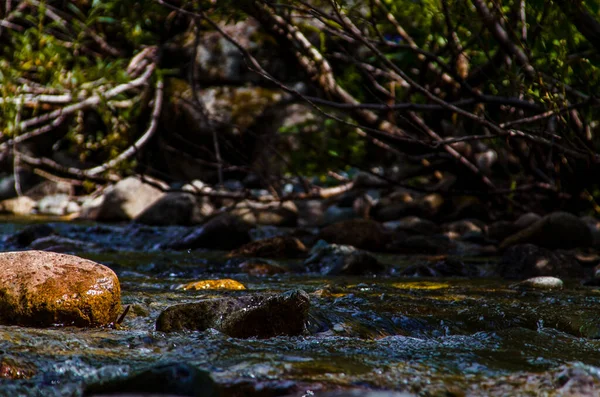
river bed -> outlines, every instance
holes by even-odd
[[[600,386],[600,289],[580,286],[578,281],[568,281],[562,291],[527,291],[514,289],[509,281],[492,278],[471,279],[459,278],[407,278],[394,275],[371,277],[328,277],[307,273],[291,273],[267,277],[255,277],[236,271],[223,252],[193,251],[174,252],[157,249],[160,243],[171,236],[185,232],[184,228],[151,228],[134,225],[98,225],[53,222],[52,226],[60,236],[96,244],[96,249],[74,253],[107,265],[117,273],[121,282],[123,306],[131,307],[118,329],[82,329],[59,327],[47,329],[0,326],[0,347],[3,363],[22,370],[19,374],[0,380],[0,396],[81,396],[87,385],[118,378],[161,363],[186,363],[208,371],[220,387],[222,395],[309,395],[337,389],[392,390],[427,395],[578,395],[572,390]],[[158,313],[170,305],[215,297],[243,295],[254,292],[281,292],[297,288],[305,290],[311,297],[310,319],[305,336],[264,339],[235,339],[216,331],[164,333],[153,330]],[[191,281],[229,277],[244,284],[248,290],[185,291],[177,287]],[[397,271],[421,260],[417,257],[381,256],[381,260]],[[1,231],[6,238],[28,224],[12,220],[4,223]],[[494,258],[473,260],[480,266],[486,267]]]

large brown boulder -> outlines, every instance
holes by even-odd
[[[582,220],[574,215],[564,212],[555,212],[544,217],[517,233],[506,238],[500,246],[500,250],[511,246],[521,244],[532,244],[551,249],[570,249],[578,247],[587,247],[593,244],[593,237],[591,232],[586,223]]]
[[[115,321],[120,311],[120,287],[118,279],[114,272],[106,266],[75,256],[43,251],[1,252],[0,260],[0,324],[34,326],[45,327],[60,324],[86,327],[107,325]]]

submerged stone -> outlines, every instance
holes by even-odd
[[[282,335],[299,335],[304,333],[310,305],[310,299],[307,293],[301,290],[293,290],[276,295],[264,294],[256,294],[233,298],[223,298],[202,300],[194,303],[182,304],[169,307],[160,314],[156,323],[156,330],[166,332],[180,331],[185,329],[203,331],[211,327],[233,337],[242,338],[258,337],[267,338]]]
[[[204,280],[192,282],[185,284],[177,289],[190,290],[212,290],[216,289],[239,290],[245,290],[246,288],[243,284],[235,280],[229,279],[219,279],[215,280]]]
[[[215,397],[219,396],[216,384],[208,372],[185,363],[168,363],[159,365],[124,378],[117,379],[102,383],[90,385],[84,391],[83,396],[100,396],[104,395],[119,396],[178,396],[201,397]]]
[[[115,321],[120,311],[120,287],[118,279],[114,272],[106,266],[75,256],[43,251],[3,252],[0,257],[0,324],[46,327],[60,324],[86,327],[107,325]]]

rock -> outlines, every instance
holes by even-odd
[[[563,281],[561,279],[554,277],[542,276],[540,277],[535,277],[527,279],[516,284],[511,286],[511,288],[519,290],[545,290],[562,289],[564,285]]]
[[[281,203],[270,203],[266,204],[248,201],[244,201],[236,205],[231,214],[238,217],[243,221],[250,224],[255,225],[293,226],[297,226],[298,216],[298,212],[296,206],[292,201],[288,201]]]
[[[97,211],[95,220],[102,221],[126,221],[133,220],[145,210],[161,198],[165,194],[162,190],[143,182],[139,179],[135,177],[129,177],[120,181],[115,185],[104,193],[104,198]]]
[[[250,242],[250,234],[249,236],[250,225],[234,216],[227,214],[221,214],[211,219],[182,238],[178,241],[171,242],[164,245],[165,248],[178,249],[178,250],[189,249],[204,248],[222,250],[231,250]]]
[[[232,337],[241,338],[248,338],[252,337],[267,338],[282,335],[299,335],[304,333],[310,305],[310,299],[307,293],[301,290],[292,290],[278,295],[262,294],[255,294],[238,297],[201,300],[195,303],[182,304],[169,307],[159,315],[156,324],[157,331],[168,332],[184,330],[196,330],[200,331],[213,328]]]
[[[40,200],[37,204],[37,212],[42,215],[61,216],[73,213],[79,212],[80,208],[79,204],[75,202],[71,201],[70,196],[65,194],[57,194],[55,195],[46,196]]]
[[[373,256],[367,252],[359,250],[352,246],[345,245],[329,244],[321,240],[310,250],[310,257],[304,261],[304,265],[311,271],[320,273],[326,275],[353,275],[376,274],[384,272],[387,268],[382,264]]]
[[[534,277],[547,276],[563,278],[575,278],[583,276],[583,269],[576,259],[567,253],[555,252],[530,244],[512,246],[505,251],[498,266],[498,273],[503,277],[509,279],[526,279]]]
[[[298,210],[298,225],[302,227],[315,227],[322,224],[324,220],[325,215],[323,202],[320,200],[303,200],[295,202],[295,204]]]
[[[325,211],[322,217],[322,222],[317,224],[328,225],[334,224],[340,222],[347,221],[360,218],[359,217],[352,207],[340,207],[334,204],[328,207]]]
[[[432,264],[422,265],[411,265],[399,274],[403,276],[414,277],[475,277],[479,276],[479,269],[474,265],[470,263],[465,263],[457,259],[451,258],[447,258]]]
[[[54,235],[42,237],[33,241],[28,247],[30,250],[38,250],[58,252],[64,253],[97,251],[99,247],[92,243],[76,240]]]
[[[387,205],[380,204],[375,207],[373,217],[377,220],[381,222],[387,222],[392,221],[409,216],[413,215],[417,215],[416,207],[414,202],[398,202]]]
[[[3,213],[17,215],[30,215],[35,207],[36,203],[34,200],[29,197],[25,196],[21,196],[13,198],[4,200],[0,202],[0,213]]]
[[[434,255],[445,254],[451,251],[456,246],[444,235],[436,235],[428,236],[416,235],[414,236],[409,236],[403,239],[396,240],[388,246],[388,251],[406,254],[427,254]]]
[[[395,230],[404,232],[411,235],[425,235],[427,236],[439,233],[441,229],[437,224],[429,220],[413,216],[409,216],[401,219],[395,223]]]
[[[271,275],[286,273],[287,269],[278,264],[273,261],[257,259],[250,259],[239,264],[239,269],[243,272],[248,274],[252,276],[273,276]]]
[[[373,251],[380,251],[384,250],[391,239],[392,233],[379,223],[373,220],[361,219],[352,220],[339,222],[328,226],[322,229],[318,235],[318,239],[324,240],[331,244],[350,245],[362,249]]]
[[[417,397],[417,395],[412,393],[391,391],[379,391],[360,389],[352,389],[348,390],[339,390],[335,391],[323,392],[318,393],[319,397]],[[450,395],[454,395],[454,393]]]
[[[84,389],[83,396],[161,396],[219,397],[218,386],[208,372],[185,363],[167,363],[161,364],[124,378],[113,379],[107,382],[89,385]]]
[[[470,232],[482,233],[485,226],[481,221],[475,220],[466,219],[462,220],[456,221],[442,225],[442,228],[446,235],[456,238]]]
[[[306,254],[307,250],[303,243],[297,238],[289,236],[278,236],[248,243],[237,249],[231,252],[226,256],[231,257],[253,257],[276,258],[293,258],[302,256]]]
[[[600,245],[600,221],[597,219],[591,216],[585,216],[581,218],[588,226],[592,234],[593,238],[593,246],[595,247],[599,247]]]
[[[499,221],[488,225],[485,229],[486,234],[489,239],[495,241],[502,241],[520,230],[519,228],[515,226],[514,222],[504,221]]]
[[[590,246],[593,242],[593,237],[586,223],[577,217],[569,213],[561,212],[555,212],[544,217],[528,227],[505,239],[499,247],[502,250],[514,245],[523,244],[534,244],[538,246],[553,249],[567,249]]]
[[[62,194],[72,197],[74,192],[73,185],[67,182],[56,182],[48,180],[45,180],[24,192],[24,195],[31,198],[35,200],[40,200],[47,196]]]
[[[120,287],[116,274],[106,266],[75,256],[43,251],[4,252],[0,254],[0,267],[2,271],[0,275],[0,324],[8,324],[45,327],[59,324],[86,327],[107,325],[115,321],[120,311]]]
[[[177,289],[190,290],[213,290],[217,289],[236,290],[245,290],[246,288],[243,284],[235,280],[229,279],[219,279],[217,280],[204,280],[192,282],[186,284],[178,287]]]
[[[529,212],[522,215],[516,220],[514,221],[514,225],[517,230],[521,230],[526,228],[530,226],[541,219],[543,218],[541,216],[537,214],[532,212]]]
[[[23,248],[28,246],[34,241],[40,238],[46,237],[51,235],[55,233],[55,230],[50,226],[46,224],[34,224],[26,227],[24,229],[9,237],[8,237],[6,241],[8,245],[18,248]]]
[[[143,224],[163,226],[170,225],[191,225],[200,223],[213,212],[214,208],[207,202],[202,202],[202,198],[198,198],[191,193],[175,192],[169,192],[152,204],[136,217],[135,221]]]

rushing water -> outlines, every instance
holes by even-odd
[[[599,385],[600,349],[600,290],[568,283],[563,291],[520,291],[510,288],[510,282],[496,279],[414,279],[395,276],[350,278],[291,273],[270,277],[253,277],[241,272],[218,252],[166,252],[155,248],[162,242],[186,231],[182,228],[150,228],[133,225],[111,226],[52,223],[59,236],[95,244],[94,248],[77,254],[105,264],[114,269],[121,281],[123,306],[130,305],[130,310],[119,329],[86,329],[64,328],[39,329],[8,326],[0,326],[0,347],[3,363],[19,369],[18,379],[0,379],[0,396],[80,396],[86,385],[118,378],[158,363],[171,362],[188,363],[208,371],[228,395],[301,395],[322,390],[350,388],[401,390],[427,395],[474,395],[535,393],[560,394],[574,373],[583,374]],[[280,337],[269,339],[234,339],[213,330],[165,334],[154,331],[154,323],[159,313],[168,306],[204,298],[241,295],[254,292],[282,292],[294,288],[302,288],[311,295],[309,334],[299,337]],[[230,277],[246,285],[247,291],[186,291],[176,288],[188,281]],[[398,271],[420,259],[383,255],[382,260]],[[25,226],[17,222],[5,222],[1,231],[6,237]],[[479,263],[485,267],[490,261],[484,260]]]

